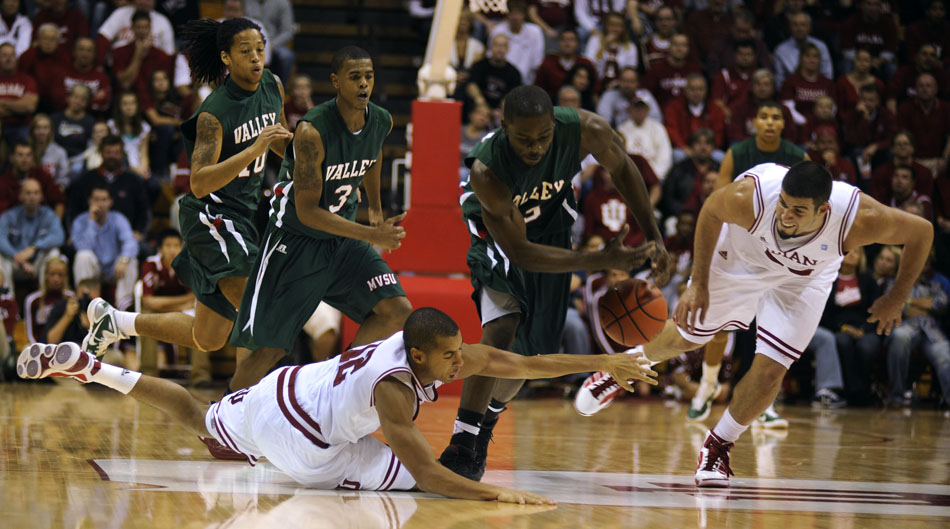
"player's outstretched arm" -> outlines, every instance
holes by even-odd
[[[527,379],[550,378],[572,374],[593,371],[605,371],[611,374],[622,387],[632,392],[633,388],[627,381],[640,380],[656,386],[657,373],[651,369],[649,360],[642,356],[627,354],[601,355],[580,355],[558,354],[527,356],[520,355],[483,344],[462,344],[463,364],[459,375],[460,379],[473,375],[513,379]]]
[[[196,126],[195,141],[191,162],[192,166],[190,182],[192,192],[196,197],[201,198],[227,185],[252,163],[266,152],[271,143],[278,140],[292,138],[294,135],[278,124],[265,127],[252,145],[233,156],[219,162],[223,133],[220,121],[210,113],[202,112],[198,117]]]
[[[481,205],[483,221],[490,234],[514,264],[527,271],[546,273],[562,273],[580,270],[594,271],[609,268],[632,269],[637,267],[653,254],[655,244],[649,243],[633,249],[621,244],[626,230],[618,236],[616,241],[608,245],[604,250],[596,252],[582,252],[529,242],[527,238],[526,222],[519,209],[514,206],[510,189],[482,161],[476,160],[472,167],[470,181]]]
[[[663,244],[662,236],[656,222],[648,190],[641,174],[631,158],[627,153],[621,136],[613,130],[604,118],[590,111],[578,110],[581,121],[581,159],[589,152],[609,172],[614,183],[630,210],[634,215],[647,240],[657,243],[651,257],[654,275],[659,283],[666,284],[674,269],[674,265]],[[615,265],[610,268],[620,268]]]
[[[383,433],[393,452],[414,478],[419,489],[452,498],[479,500],[496,500],[510,503],[529,504],[555,504],[553,501],[533,493],[512,490],[473,481],[458,475],[439,464],[434,456],[430,446],[413,422],[413,414],[416,403],[416,396],[407,386],[388,377],[377,385],[375,391],[375,402]]]
[[[893,328],[900,324],[902,311],[914,284],[922,271],[930,251],[933,240],[933,226],[927,220],[896,208],[885,206],[863,192],[860,197],[859,208],[842,250],[846,252],[856,248],[874,243],[900,245],[904,247],[898,271],[893,285],[888,292],[873,302],[870,308],[868,321],[877,323],[877,333],[889,335]]]
[[[362,240],[389,250],[398,248],[406,230],[395,224],[405,218],[404,214],[384,220],[381,225],[373,227],[360,224],[344,218],[320,206],[324,184],[322,165],[325,154],[323,143],[320,133],[309,122],[301,121],[298,125],[293,145],[295,162],[293,174],[295,199],[295,204],[300,221],[309,227],[347,238]],[[341,195],[345,201],[349,195]]]

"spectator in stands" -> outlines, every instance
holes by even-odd
[[[90,32],[86,16],[81,10],[70,6],[68,0],[47,0],[45,6],[38,11],[33,21],[34,27],[41,27],[46,24],[50,24],[63,34],[58,36],[59,40],[58,44],[62,45],[64,50],[71,50],[75,39],[81,36],[89,36]]]
[[[69,287],[67,261],[62,257],[50,257],[41,268],[43,279],[40,283],[40,288],[27,296],[24,302],[24,314],[27,343],[33,343],[40,342],[45,333],[45,328],[49,321],[50,310],[57,302],[65,297],[75,295]]]
[[[540,27],[533,23],[526,21],[527,13],[527,6],[524,0],[508,0],[509,13],[506,19],[494,27],[491,36],[504,35],[509,38],[509,49],[506,56],[507,61],[516,67],[519,71],[524,84],[530,84],[534,82],[536,72],[544,59],[545,55],[544,35]]]
[[[803,145],[807,148],[813,148],[815,142],[817,138],[817,130],[822,129],[831,129],[839,141],[842,138],[839,123],[835,115],[835,104],[833,99],[828,96],[821,96],[816,101],[811,115],[807,117],[807,121],[799,130],[798,144]]]
[[[558,52],[554,54],[549,54],[543,61],[538,69],[535,79],[535,84],[548,92],[552,100],[556,100],[558,90],[566,83],[568,73],[577,63],[585,63],[593,68],[594,64],[588,59],[578,53],[579,45],[578,35],[576,30],[569,28],[561,31],[558,38]]]
[[[556,104],[558,106],[580,109],[582,108],[581,103],[581,93],[573,86],[569,84],[562,86],[557,95]]]
[[[141,275],[143,284],[141,301],[142,313],[186,312],[195,308],[195,297],[191,290],[180,282],[171,264],[182,250],[182,238],[176,230],[165,230],[160,234],[158,252],[147,258],[142,266]],[[208,385],[211,381],[209,352],[189,349],[192,366],[189,376],[189,385],[195,386]],[[141,337],[143,364],[152,366],[157,344],[152,339]],[[162,367],[162,356],[158,357],[158,368]]]
[[[771,17],[766,21],[762,30],[763,37],[766,44],[770,50],[775,50],[780,43],[791,37],[791,20],[793,16],[803,11],[805,7],[805,0],[788,0],[783,3],[782,11],[774,14],[768,13]]]
[[[821,74],[820,67],[820,50],[810,42],[806,42],[801,47],[798,66],[794,73],[786,77],[781,86],[779,97],[782,103],[788,106],[797,125],[803,125],[813,110],[814,102],[821,96],[829,96],[835,99],[835,85],[831,79]]]
[[[778,45],[774,53],[774,70],[776,74],[777,85],[781,85],[785,79],[798,68],[800,52],[806,42],[813,44],[818,49],[820,56],[820,63],[819,70],[822,76],[830,79],[834,79],[832,59],[826,44],[811,35],[812,24],[811,17],[808,13],[801,11],[789,17],[791,32],[791,37]]]
[[[582,209],[584,220],[584,239],[589,238],[594,235],[600,236],[605,241],[614,239],[623,229],[628,224],[630,228],[623,243],[631,248],[645,241],[645,234],[639,229],[632,211],[628,208],[622,196],[616,188],[605,169],[598,165],[594,172],[592,189],[583,199]],[[646,161],[638,155],[631,156],[641,173],[650,195],[651,204],[655,205],[660,197],[660,183]]]
[[[650,119],[663,123],[662,113],[656,100],[648,90],[639,86],[639,75],[635,69],[627,66],[621,70],[616,88],[610,89],[603,93],[597,105],[597,113],[606,119],[611,126],[615,128],[629,117],[628,108],[632,100],[637,99],[645,102],[648,106]]]
[[[95,120],[87,111],[90,98],[92,93],[87,84],[77,83],[70,89],[65,110],[54,113],[51,118],[54,134],[54,141],[65,149],[69,158],[71,177],[72,179],[83,170],[82,161],[82,154],[88,146]]]
[[[99,64],[104,64],[109,52],[132,42],[134,38],[132,17],[135,12],[141,10],[149,14],[151,21],[151,33],[154,45],[170,56],[175,53],[174,31],[169,19],[155,10],[155,0],[134,0],[131,4],[116,8],[101,25],[98,30],[99,45],[97,45],[98,51]]]
[[[449,63],[456,71],[458,86],[464,86],[468,80],[469,71],[473,65],[484,57],[485,47],[483,43],[472,36],[473,26],[473,17],[470,11],[463,9],[459,19],[454,45],[452,45]],[[290,116],[287,116],[289,124]]]
[[[0,3],[0,43],[9,43],[14,46],[15,56],[18,57],[24,53],[31,45],[33,26],[30,19],[20,13],[20,4],[19,0],[2,0]]]
[[[63,215],[65,198],[62,191],[49,175],[36,165],[31,144],[25,140],[21,140],[14,145],[8,168],[0,177],[0,213],[18,204],[22,185],[27,179],[35,179],[41,184],[43,195],[46,200],[45,204],[52,208],[61,219]]]
[[[834,128],[827,126],[821,126],[815,132],[815,139],[813,143],[813,150],[808,152],[809,158],[823,165],[836,181],[843,181],[856,186],[858,185],[857,172],[853,164],[848,158],[841,155],[838,135]]]
[[[120,213],[111,210],[113,202],[108,186],[97,184],[92,187],[88,200],[89,210],[76,217],[72,222],[71,239],[77,251],[73,268],[74,277],[79,282],[90,277],[115,283],[115,306],[123,311],[132,306],[134,285],[138,278],[138,262],[136,258],[139,247],[128,220]]]
[[[769,50],[763,41],[757,35],[755,29],[755,18],[752,12],[744,7],[737,7],[731,12],[733,20],[728,34],[714,43],[709,55],[706,59],[704,65],[707,73],[711,77],[721,70],[733,68],[736,64],[735,60],[738,43],[752,44],[753,61],[748,67],[749,71],[760,68],[768,68],[772,64]]]
[[[679,215],[688,199],[707,173],[717,173],[720,165],[712,159],[712,153],[715,147],[714,143],[715,139],[713,131],[704,127],[693,132],[689,139],[689,157],[673,165],[663,182],[662,191],[662,196],[659,208],[665,218],[673,218]]]
[[[936,82],[937,96],[945,101],[950,95],[950,75],[943,69],[943,65],[937,57],[937,50],[934,45],[928,43],[920,46],[918,50],[913,63],[900,66],[888,84],[887,105],[892,112],[896,112],[900,103],[916,95],[916,85],[920,76],[925,73],[930,74]]]
[[[0,286],[0,318],[2,322],[0,326],[0,381],[13,380],[15,376],[15,370],[16,357],[10,353],[18,350],[14,337],[16,324],[19,319],[19,307],[13,293],[4,287]],[[0,285],[6,282],[2,272],[0,272]]]
[[[263,23],[262,28],[266,30],[273,54],[271,68],[276,75],[285,82],[289,79],[295,64],[295,52],[287,45],[292,45],[295,32],[295,24],[293,8],[289,0],[244,0],[245,15]]]
[[[897,124],[894,115],[881,103],[881,95],[876,85],[870,84],[859,89],[860,101],[853,112],[849,115],[844,117],[843,129],[846,142],[853,158],[857,160],[859,171],[864,179],[870,178],[871,169],[879,164],[887,157],[891,140],[897,129]]]
[[[464,162],[469,153],[491,130],[491,109],[486,105],[475,105],[468,115],[467,123],[463,126],[461,131],[460,152],[460,181],[465,180],[469,173],[469,169]]]
[[[716,171],[710,171],[703,175],[701,179],[697,181],[693,191],[687,199],[683,206],[683,211],[692,211],[698,215],[704,203],[715,189],[717,180],[720,174]]]
[[[122,138],[128,168],[149,180],[150,178],[149,146],[151,127],[145,119],[135,93],[128,91],[120,94],[116,102],[112,118],[107,123],[112,133]]]
[[[924,269],[912,289],[910,297],[905,306],[902,323],[893,329],[885,344],[887,350],[888,384],[888,405],[907,406],[911,404],[909,372],[911,352],[915,349],[921,350],[934,369],[934,373],[943,391],[943,401],[950,405],[950,343],[942,329],[940,323],[947,311],[949,293],[944,289],[948,279],[934,269],[935,254],[932,248]]]
[[[476,104],[487,104],[500,118],[500,105],[505,95],[514,88],[522,84],[522,77],[518,70],[506,58],[509,47],[509,38],[502,34],[496,34],[491,39],[489,56],[475,63],[471,69],[469,81],[466,88],[467,95]]]
[[[151,214],[151,204],[148,200],[145,184],[141,176],[125,168],[123,164],[123,141],[119,136],[111,135],[100,141],[100,151],[102,158],[101,166],[87,171],[78,177],[69,188],[68,220],[73,223],[87,210],[89,197],[94,189],[102,187],[108,190],[111,197],[115,197],[115,204],[110,199],[109,210],[115,205],[115,212],[120,213],[130,226],[135,239],[140,242],[144,241],[150,224]],[[87,197],[85,206],[82,197]]]
[[[147,96],[149,80],[154,72],[160,70],[171,72],[174,66],[173,56],[154,46],[151,35],[151,20],[148,12],[139,10],[133,13],[132,20],[133,41],[128,44],[114,49],[112,55],[112,70],[115,75],[119,89],[123,91],[132,91],[141,99]]]
[[[915,174],[912,166],[900,165],[894,167],[891,180],[891,198],[889,206],[899,208],[910,202],[921,204],[922,212],[922,217],[932,221],[932,205],[931,198],[927,195],[919,193],[915,188]]]
[[[48,323],[40,339],[49,343],[58,343],[68,341],[79,343],[84,339],[90,324],[87,314],[87,309],[91,300],[102,295],[100,279],[89,277],[78,282],[76,295],[71,294],[59,300],[49,308]]]
[[[287,97],[284,106],[284,110],[289,130],[294,131],[298,122],[314,105],[312,94],[313,91],[311,78],[307,75],[302,73],[297,73],[289,85],[289,97]]]
[[[897,29],[894,19],[891,15],[882,13],[882,0],[862,0],[858,12],[845,21],[841,27],[841,48],[844,59],[842,71],[850,71],[850,62],[853,62],[857,48],[862,47],[867,47],[871,53],[873,69],[877,70],[880,75],[886,79],[893,75],[898,41],[897,36]]]
[[[190,97],[182,98],[171,86],[171,81],[167,71],[157,70],[152,73],[149,83],[149,91],[142,103],[148,123],[151,127],[149,151],[150,169],[153,177],[166,182],[170,177],[170,166],[178,157],[179,152],[184,148],[179,126],[191,115],[192,102]],[[290,88],[291,96],[286,98],[285,109],[295,98],[294,90],[300,91],[294,83]],[[309,100],[309,79],[307,79],[306,96]],[[289,121],[290,116],[285,113]],[[297,119],[303,116],[298,114]]]
[[[925,13],[925,17],[910,25],[904,30],[904,42],[906,57],[910,58],[915,56],[919,48],[924,44],[932,44],[938,52],[938,58],[946,64],[950,58],[947,53],[950,49],[950,23],[946,19],[946,2],[942,0],[930,0]]]
[[[727,126],[727,143],[732,144],[755,135],[756,130],[755,121],[757,108],[762,102],[776,100],[776,90],[773,73],[765,69],[759,69],[752,75],[751,88],[748,96],[729,104],[729,122]],[[784,139],[791,141],[797,141],[797,128],[788,108],[783,105],[782,110],[785,126],[782,135]]]
[[[77,172],[77,176],[87,171],[99,168],[103,164],[103,159],[101,153],[101,143],[103,139],[111,135],[110,129],[105,121],[96,121],[93,125],[91,134],[87,149],[79,155],[80,161],[80,171]],[[185,162],[189,159],[185,155]],[[180,158],[178,163],[181,164]],[[190,176],[190,166],[189,171]]]
[[[663,60],[652,64],[644,81],[644,87],[653,94],[664,111],[667,103],[680,95],[686,86],[686,79],[689,75],[701,73],[701,68],[698,63],[688,60],[690,38],[683,34],[676,34],[671,39],[669,54]]]
[[[36,180],[29,178],[22,183],[20,191],[20,204],[0,214],[0,269],[7,283],[2,285],[13,292],[16,281],[35,281],[39,276],[42,265],[48,257],[58,255],[60,246],[66,241],[60,218],[50,208],[42,204],[43,198],[41,184]]]
[[[930,73],[923,73],[916,79],[916,94],[900,104],[898,114],[898,126],[911,132],[915,139],[915,160],[927,167],[934,173],[944,170],[947,158],[950,157],[950,104],[937,98],[937,84],[935,78]]]
[[[55,143],[52,128],[52,121],[48,115],[40,113],[34,116],[30,126],[29,140],[32,146],[36,165],[53,178],[54,182],[62,189],[67,188],[70,183],[68,154],[63,147]]]
[[[603,89],[615,88],[621,69],[628,67],[637,68],[639,63],[639,54],[637,46],[633,44],[627,31],[626,23],[622,13],[608,13],[604,20],[604,32],[591,35],[584,54],[596,67]]]
[[[27,138],[30,120],[38,105],[38,90],[35,80],[26,73],[17,71],[17,58],[13,44],[4,41],[0,46],[0,124],[2,124],[2,135],[8,146]]]
[[[568,2],[561,0],[530,0],[528,7],[528,19],[539,26],[545,34],[546,49],[554,49],[557,40],[564,29],[573,28],[574,22],[573,6]]]
[[[747,170],[762,163],[772,162],[790,166],[808,158],[804,151],[792,143],[782,138],[782,132],[785,125],[784,118],[779,103],[772,101],[767,101],[759,104],[755,118],[756,133],[754,137],[735,144],[725,153],[719,173],[721,185],[725,185]]]
[[[644,100],[634,99],[628,107],[629,118],[618,126],[617,130],[624,138],[627,154],[639,154],[647,160],[661,183],[672,166],[672,151],[670,139],[662,123],[649,118],[650,107]]]
[[[51,89],[51,94],[53,107],[58,110],[65,109],[69,104],[67,97],[75,84],[84,84],[90,88],[90,99],[89,104],[92,111],[98,114],[106,114],[112,102],[111,78],[96,66],[95,45],[92,39],[85,37],[78,37],[74,45],[72,63],[63,70]]]
[[[812,399],[813,406],[829,408],[837,408],[845,406],[848,402],[840,396],[844,393],[845,384],[843,379],[841,362],[837,348],[835,334],[825,327],[819,326],[816,331],[806,349],[814,353],[815,361],[815,393]]]
[[[733,23],[733,17],[728,8],[726,0],[708,0],[708,8],[699,8],[694,10],[687,16],[684,26],[684,32],[694,40],[700,57],[708,57],[714,46],[719,40],[726,37]]]
[[[883,82],[872,74],[872,55],[866,48],[860,48],[856,50],[853,65],[853,70],[838,78],[836,85],[836,100],[839,116],[846,116],[853,112],[860,100],[859,91],[862,86],[874,83],[878,88],[880,93],[884,93],[885,87]]]
[[[664,122],[674,149],[673,154],[674,161],[679,162],[687,157],[688,139],[692,133],[701,128],[710,128],[714,133],[716,150],[720,149],[724,142],[724,126],[725,118],[721,109],[716,105],[707,104],[707,84],[705,79],[699,72],[691,75],[687,79],[687,83],[684,93],[685,97],[672,100],[666,105],[664,113]],[[722,151],[714,152],[713,158],[721,159]]]
[[[721,69],[714,73],[710,98],[711,102],[719,107],[728,121],[730,118],[729,107],[731,103],[747,97],[751,86],[751,79],[755,66],[755,47],[753,41],[748,40],[735,42],[732,47],[734,51],[734,58],[730,67]]]
[[[608,13],[613,12],[621,13],[625,11],[626,7],[626,0],[574,0],[574,16],[581,42],[586,42],[593,33],[598,30],[604,18]]]
[[[48,111],[52,108],[51,99],[51,90],[66,64],[71,60],[66,44],[60,44],[60,29],[51,22],[38,27],[35,45],[22,54],[18,60],[18,70],[30,76],[35,80],[39,99],[37,107],[43,111]]]
[[[568,71],[567,81],[565,86],[571,86],[577,90],[581,96],[581,108],[592,112],[595,111],[598,101],[594,83],[596,78],[596,70],[590,66],[584,63],[577,63]]]
[[[676,33],[676,29],[678,21],[677,15],[673,8],[668,5],[663,5],[656,10],[653,21],[654,20],[655,32],[646,39],[643,44],[646,51],[645,61],[648,69],[652,68],[654,64],[664,60],[668,55],[671,45],[672,38]]]
[[[916,143],[915,136],[906,129],[902,129],[893,136],[891,148],[893,158],[873,170],[870,184],[865,191],[884,204],[890,203],[892,194],[891,187],[891,178],[896,166],[903,165],[911,167],[914,171],[915,189],[919,194],[932,196],[934,189],[934,177],[932,171],[925,166],[915,161],[915,147]]]

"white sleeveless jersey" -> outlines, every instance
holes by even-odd
[[[788,171],[787,167],[772,163],[758,165],[739,175],[736,179],[751,178],[755,182],[754,203],[755,222],[749,229],[733,224],[724,224],[711,264],[727,274],[741,276],[755,275],[761,277],[812,280],[820,282],[833,281],[843,258],[843,246],[858,209],[860,190],[853,186],[839,181],[834,182],[829,200],[830,209],[821,227],[793,248],[782,250],[778,244],[779,237],[776,230],[776,210],[782,187],[782,180]]]
[[[413,390],[417,398],[415,418],[420,402],[437,400],[436,389],[440,382],[423,387],[411,370],[403,340],[403,332],[399,331],[385,340],[352,349],[331,360],[282,370],[271,374],[277,376],[277,404],[286,419],[316,446],[323,447],[356,442],[377,430],[381,424],[375,408],[374,393],[377,384],[387,377],[393,377]]]

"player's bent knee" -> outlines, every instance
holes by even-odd
[[[195,345],[201,352],[209,352],[218,350],[227,345],[228,338],[231,333],[224,333],[216,332],[212,333],[204,332],[200,332],[197,328],[193,328],[192,336]]]

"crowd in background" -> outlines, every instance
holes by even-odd
[[[903,315],[904,321],[889,337],[878,336],[865,320],[868,306],[890,287],[899,265],[900,247],[872,247],[847,254],[812,347],[820,373],[798,365],[786,382],[787,391],[814,397],[819,405],[888,403],[905,407],[922,398],[950,396],[950,320],[947,313],[950,266],[950,73],[950,28],[945,0],[902,2],[882,0],[671,0],[511,0],[486,3],[477,12],[462,11],[451,62],[460,73],[455,97],[464,102],[462,156],[500,122],[503,96],[516,86],[530,82],[545,89],[556,104],[597,112],[616,129],[647,183],[656,216],[665,230],[667,247],[679,264],[671,285],[661,285],[672,309],[689,276],[693,231],[703,200],[713,190],[720,165],[730,147],[757,134],[756,111],[763,102],[774,101],[782,111],[784,140],[803,149],[810,159],[824,165],[835,179],[851,183],[883,204],[904,209],[934,222],[935,247]],[[589,158],[575,181],[581,211],[575,231],[577,246],[595,249],[618,234],[626,222],[634,228],[625,240],[630,246],[644,241],[633,217],[605,171]],[[639,271],[606,271],[576,280],[577,306],[569,313],[564,347],[571,352],[624,350],[602,333],[595,311],[599,291]],[[701,351],[683,357],[669,367],[666,393],[691,397],[702,358]],[[927,372],[926,384],[917,385],[922,372]],[[461,163],[461,179],[468,175]]]

